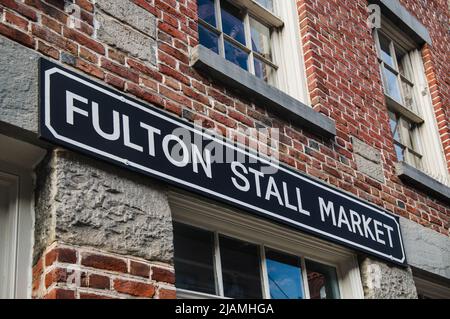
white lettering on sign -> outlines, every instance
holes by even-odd
[[[335,204],[331,201],[326,201],[321,197],[319,197],[320,214],[322,222],[326,222],[331,218],[332,225],[338,228],[342,228],[344,224],[349,231],[386,246],[386,238],[389,243],[390,247],[393,247],[392,234],[393,229],[392,227],[374,219],[358,213],[350,209],[350,215],[351,225],[347,213],[344,207],[340,206],[338,218],[336,220],[336,215]],[[361,224],[362,222],[363,232],[361,229]]]

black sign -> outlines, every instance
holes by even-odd
[[[399,264],[405,264],[405,257],[398,218],[349,194],[343,192],[254,153],[211,135],[189,123],[171,116],[166,113],[65,69],[46,60],[41,60],[41,106],[40,135],[44,139],[112,163],[168,182],[179,187],[210,197],[262,216]]]

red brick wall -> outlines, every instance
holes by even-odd
[[[450,207],[439,201],[403,184],[395,175],[395,156],[381,84],[373,39],[367,26],[366,0],[297,0],[301,34],[303,42],[308,86],[313,107],[336,120],[338,136],[333,140],[323,140],[275,115],[261,105],[255,105],[228,90],[226,86],[212,82],[189,67],[189,50],[198,44],[195,0],[133,0],[158,18],[158,60],[157,67],[141,62],[94,39],[93,6],[89,0],[76,0],[82,8],[82,26],[77,32],[66,27],[67,15],[63,12],[60,0],[0,0],[0,33],[57,61],[63,51],[76,56],[75,68],[103,80],[113,86],[188,120],[201,119],[205,126],[223,131],[227,129],[238,130],[259,127],[278,127],[281,133],[280,157],[283,162],[393,212],[448,235],[450,226]],[[423,50],[435,108],[450,164],[450,152],[448,123],[449,87],[449,43],[445,20],[448,14],[445,0],[437,1],[404,0],[405,4],[429,29],[435,45]],[[381,184],[357,171],[350,136],[355,136],[381,151],[387,183]]]
[[[162,264],[156,264],[130,257],[109,254],[87,248],[68,246],[55,243],[47,249],[33,268],[33,275],[32,294],[33,298],[58,299],[109,299],[132,298],[176,299],[176,293],[174,285],[175,279],[173,267]]]

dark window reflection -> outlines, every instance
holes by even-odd
[[[219,54],[219,46],[218,42],[219,38],[218,35],[199,24],[198,28],[199,32],[199,36],[200,42],[202,45],[218,54]]]
[[[213,26],[217,26],[216,23],[214,0],[197,0],[198,2],[198,16],[203,20]]]
[[[211,294],[216,294],[213,263],[214,241],[213,233],[178,223],[174,223],[174,240],[176,280],[177,288],[186,289]]]
[[[244,51],[227,41],[224,42],[225,54],[225,58],[231,62],[239,66],[245,70],[248,70],[248,54]]]
[[[222,268],[222,272],[225,297],[247,299],[257,299],[262,298],[262,292],[259,259],[258,246],[229,238],[228,237],[220,236],[220,249]]]
[[[339,299],[340,297],[336,269],[333,267],[325,265],[311,261],[306,260],[306,266],[309,289],[311,299]]]
[[[232,5],[226,1],[221,1],[222,26],[224,32],[231,37],[241,43],[245,45],[245,36],[243,19],[243,15],[240,9]]]
[[[266,250],[266,260],[271,299],[304,299],[301,266],[301,261],[299,257],[292,256],[270,250]]]

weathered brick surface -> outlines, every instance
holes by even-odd
[[[174,285],[174,272],[173,267],[169,265],[153,264],[147,261],[129,256],[119,256],[85,247],[74,247],[55,243],[46,250],[33,268],[33,287],[32,294],[33,298],[58,299],[112,299],[135,298],[147,298],[170,299],[176,298],[176,293]],[[157,270],[157,275],[150,278],[150,269]],[[82,257],[74,259],[70,257],[74,255]]]

